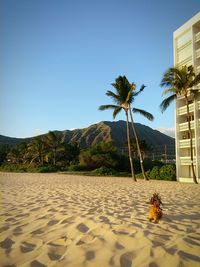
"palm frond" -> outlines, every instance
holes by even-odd
[[[140,93],[147,87],[143,84],[137,92],[134,92],[133,96],[135,97],[136,96],[140,94]]]
[[[181,70],[177,67],[172,67],[168,69],[167,69],[164,74],[160,84],[161,87],[174,87],[176,83],[176,87],[181,87],[180,84],[181,83],[183,79],[182,79],[184,76]]]
[[[115,118],[119,113],[122,109],[122,107],[116,107],[113,112],[113,119],[115,119]]]
[[[117,105],[111,105],[107,104],[109,105],[103,105],[99,106],[99,110],[102,111],[109,109],[115,109],[120,107]]]
[[[152,114],[146,111],[141,109],[134,108],[131,110],[135,113],[138,113],[143,116],[147,118],[148,120],[153,121],[154,117]]]
[[[190,88],[191,87],[198,85],[200,82],[200,73],[198,74],[197,74],[190,84]]]
[[[106,92],[106,95],[112,98],[115,103],[119,103],[120,101],[120,95],[118,95],[113,92],[109,90]]]
[[[160,105],[161,112],[163,113],[174,100],[176,99],[177,95],[175,94],[172,95],[163,100]]]
[[[174,88],[168,88],[163,91],[162,96],[163,96],[169,93],[177,93],[176,88],[172,87]]]
[[[131,85],[126,77],[127,76],[119,76],[116,80],[115,78],[115,83],[112,83],[112,85],[116,90],[120,98],[119,99],[121,103],[122,105],[122,103],[127,101],[127,97],[129,92],[131,88]]]

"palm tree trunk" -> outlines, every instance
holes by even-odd
[[[140,161],[140,162],[142,173],[144,180],[149,180],[145,172],[143,162],[143,158],[140,147],[138,138],[134,123],[132,113],[130,107],[129,109],[131,120],[132,127],[134,134],[135,138],[138,152],[139,153]]]
[[[136,179],[134,170],[133,165],[131,151],[130,140],[130,136],[129,123],[128,116],[128,112],[127,110],[125,111],[126,115],[126,119],[127,133],[127,137],[128,149],[130,164],[132,177],[134,181],[138,181]]]
[[[56,163],[56,148],[54,148],[53,153],[53,164],[55,167]]]
[[[197,180],[195,172],[194,165],[193,160],[194,162],[193,151],[192,136],[191,124],[190,121],[189,104],[187,95],[185,95],[185,96],[186,103],[187,109],[187,113],[188,127],[189,131],[190,145],[190,153],[191,165],[193,177],[193,182],[197,184]]]

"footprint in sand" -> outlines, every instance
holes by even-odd
[[[125,247],[119,243],[117,242],[116,241],[115,247],[120,250],[124,249]]]
[[[15,243],[12,239],[8,238],[7,237],[4,241],[0,242],[0,247],[4,249],[8,249],[7,250],[11,249],[12,245]]]
[[[1,233],[9,229],[10,227],[6,225],[0,228],[0,233]]]
[[[37,245],[26,242],[22,242],[22,245],[20,247],[22,253],[25,253],[30,252],[34,250],[36,246]]]
[[[22,233],[22,228],[21,227],[17,227],[13,230],[13,234],[16,236],[23,234]]]
[[[78,246],[84,244],[88,244],[92,242],[95,238],[94,236],[90,235],[86,235],[82,237],[76,244]]]
[[[32,209],[31,208],[30,212],[36,211],[40,209],[40,207],[37,207]]]
[[[86,255],[86,260],[91,260],[95,258],[95,252],[93,251],[87,251],[85,257]]]
[[[155,262],[151,262],[149,265],[149,267],[159,267]],[[181,265],[180,264],[180,266],[181,266]],[[183,264],[183,266],[184,266],[184,265]]]
[[[53,220],[49,221],[47,225],[50,226],[52,226],[58,223],[60,221],[58,220]]]
[[[43,229],[44,228],[40,228],[30,233],[34,235],[41,234],[44,232]]]
[[[125,253],[120,256],[120,267],[131,267],[132,265],[133,253],[127,252],[129,253]]]
[[[48,253],[48,255],[51,261],[57,261],[63,256],[55,253]]]
[[[7,222],[15,222],[17,220],[13,217],[11,217],[5,220]]]
[[[36,260],[35,260],[31,262],[30,266],[33,267],[47,267],[47,266]]]
[[[85,225],[86,224],[80,223],[81,224],[77,225],[77,228],[80,232],[85,233],[90,229]]]

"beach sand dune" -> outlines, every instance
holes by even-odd
[[[176,182],[154,181],[139,181],[135,183],[129,178],[94,177],[76,176],[60,174],[22,174],[0,173],[0,266],[15,267],[21,266],[26,267],[64,266],[75,267],[168,267],[200,267],[200,186],[192,184],[183,184]],[[163,218],[157,223],[148,222],[149,199],[155,191],[160,193],[163,203]]]

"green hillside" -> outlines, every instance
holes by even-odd
[[[80,146],[80,148],[85,148],[92,145],[99,143],[101,141],[112,141],[117,148],[121,148],[126,146],[126,125],[125,121],[118,121],[114,122],[106,121],[101,122],[82,129],[68,130],[63,131],[64,139],[65,142],[77,142]],[[164,134],[147,126],[143,125],[139,123],[134,123],[140,140],[146,140],[147,143],[152,146],[162,146],[167,145],[175,148],[175,139]],[[23,141],[30,142],[32,138],[25,138],[27,139],[9,137],[0,135],[0,144],[8,144],[14,146]],[[133,134],[131,134],[131,138],[133,139]]]

